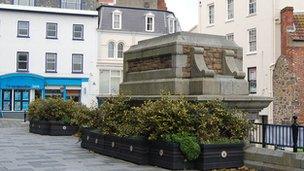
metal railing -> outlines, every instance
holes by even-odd
[[[284,125],[268,124],[258,123],[254,124],[254,126],[251,130],[249,140],[250,138],[250,143],[257,144],[261,144],[264,149],[267,145],[271,145],[277,147],[289,147],[294,149],[292,150],[296,153],[298,148],[304,148],[304,127],[298,125],[296,116],[294,116],[293,119],[293,124],[291,125]]]

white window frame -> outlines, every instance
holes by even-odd
[[[122,27],[122,12],[118,10],[115,10],[112,15],[112,28],[115,29],[121,29]],[[119,17],[119,21],[115,21],[115,16],[118,16]],[[118,22],[118,27],[115,27],[115,22]]]
[[[226,39],[229,40],[234,41],[234,33],[230,33],[226,34]]]
[[[17,23],[17,37],[29,37],[29,29],[30,25],[29,21],[20,21],[20,19]],[[20,35],[19,30],[26,30],[27,32],[27,34],[21,34]],[[26,23],[27,25],[27,27],[22,28],[20,24],[21,23]]]
[[[34,6],[35,0],[28,0],[28,4],[24,6]],[[20,0],[14,0],[14,5],[20,5]]]
[[[57,39],[58,29],[58,24],[56,23],[47,22],[46,25],[46,38],[49,39]],[[52,25],[51,24],[55,26],[55,30],[52,30],[48,28],[48,25]],[[55,36],[52,36],[48,35],[48,31],[53,31],[55,34]]]
[[[84,64],[84,58],[83,54],[72,54],[72,73],[77,74],[82,74],[83,72],[84,66],[83,68]],[[81,66],[82,67],[78,70],[74,69],[74,64],[80,64]],[[74,58],[76,57],[80,57],[81,59],[81,63],[75,63],[75,59]]]
[[[215,23],[215,7],[214,3],[208,4],[208,11],[207,9],[208,14],[207,17],[208,15],[208,19],[207,22],[208,20],[208,25],[214,25]],[[213,7],[213,11],[211,11],[211,7]]]
[[[226,0],[227,8],[227,21],[232,21],[234,18],[234,0]]]
[[[257,12],[257,2],[256,1],[258,0],[248,0],[248,4],[249,2],[248,7],[248,14],[251,15],[255,15]]]
[[[114,59],[116,55],[115,56],[116,47],[116,43],[113,41],[109,41],[107,45],[108,53],[107,58],[112,59]],[[113,56],[110,56],[110,44],[113,43]]]
[[[57,53],[51,53],[47,52],[45,58],[46,61],[45,62],[46,66],[45,64],[45,72],[48,73],[56,73],[57,71]],[[48,66],[49,63],[54,64],[54,69],[49,69]],[[54,61],[52,62],[49,61],[49,57],[54,57]],[[53,56],[48,56],[51,55]]]
[[[249,92],[251,94],[257,94],[257,67],[249,67],[248,69],[247,67],[248,76]],[[254,84],[255,84],[255,89],[254,89],[255,91],[252,90],[251,85]],[[253,79],[252,77],[252,73],[254,73]],[[253,71],[255,72],[250,72]]]
[[[73,40],[84,40],[84,25],[82,24],[73,24]],[[80,26],[82,28],[81,31],[77,31],[74,29],[78,26]],[[75,33],[77,32],[81,33],[81,37],[75,37]]]
[[[119,59],[123,59],[124,55],[125,43],[121,42],[120,41],[117,45],[117,58]],[[120,50],[120,47],[118,46],[122,45],[122,50]],[[121,52],[121,58],[119,55]]]
[[[168,19],[168,30],[169,34],[175,33],[175,27],[176,23],[175,25],[176,21],[175,17],[171,16],[169,16]]]
[[[154,32],[155,28],[155,15],[151,13],[147,13],[149,14],[146,14],[145,19],[145,30],[148,32]],[[148,19],[151,18],[152,20],[152,21],[151,25],[152,23],[151,28],[153,29],[149,30],[148,28],[148,24],[149,26]]]
[[[17,54],[17,65],[16,69],[17,67],[17,72],[29,72],[29,53],[27,52],[18,51]],[[19,63],[21,62],[26,63],[26,69],[20,69],[19,67]],[[24,55],[26,56],[26,60],[21,61],[19,58],[19,55]]]
[[[256,53],[257,51],[257,29],[255,28],[250,28],[252,29],[248,29],[248,46],[249,44],[248,49],[249,47],[248,52],[251,53]],[[254,33],[256,34],[253,34]],[[256,48],[253,48],[254,47]]]
[[[120,78],[120,84],[123,80],[123,71],[118,69],[103,69],[99,72],[103,72],[107,71],[109,72],[107,86],[108,84],[108,92],[104,93],[106,92],[101,92],[101,89],[100,92],[101,94],[112,95],[118,94],[118,92],[116,93],[112,93],[112,88],[111,90],[112,84],[112,78]],[[113,74],[111,73],[116,71],[119,71],[120,73],[120,75],[118,76],[112,76]],[[105,82],[106,81],[100,80],[100,82],[101,84]]]
[[[61,8],[70,9],[81,10],[81,6],[82,0],[74,0],[77,2],[73,3],[69,2],[71,3],[67,2],[70,0],[61,0]],[[74,4],[74,7],[70,6],[72,4]],[[68,5],[69,3],[70,5]]]

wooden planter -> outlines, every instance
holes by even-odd
[[[43,135],[48,135],[49,133],[50,124],[49,121],[37,121],[31,120],[29,126],[29,132],[32,133]]]
[[[89,132],[93,129],[87,128],[81,128],[80,132],[81,134],[80,141],[81,139],[81,147],[87,149],[88,149]]]
[[[244,156],[244,150],[243,152],[244,144],[242,143],[238,144],[219,144],[201,145],[201,154],[198,159],[196,165],[197,169],[204,170],[220,169],[229,168],[238,168],[243,166]]]
[[[121,138],[116,136],[110,135],[104,135],[104,150],[102,154],[112,157],[119,158],[120,154],[119,155],[118,144],[119,143],[121,142]]]
[[[164,142],[150,142],[150,146],[149,163],[151,165],[160,167],[172,170],[194,169],[194,165],[193,162],[188,162],[187,160],[180,150],[179,145],[174,143]]]
[[[149,162],[149,147],[147,139],[143,137],[136,137],[132,138],[120,138],[117,142],[118,154],[117,158],[134,163],[141,165],[147,165]]]
[[[60,121],[50,121],[50,130],[49,135],[54,136],[70,136],[76,134],[78,130],[78,127],[76,126],[72,126],[68,124],[66,124]]]
[[[95,152],[96,153],[103,154],[104,148],[104,136],[99,133],[99,130],[90,130],[88,136],[86,137],[88,149]]]

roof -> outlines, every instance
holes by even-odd
[[[42,7],[30,6],[12,5],[4,4],[0,4],[0,10],[17,11],[22,12],[26,12],[43,13],[56,14],[69,15],[88,16],[98,17],[98,13],[97,11],[81,10],[68,9],[56,8]]]
[[[165,12],[170,13],[174,15],[175,14],[171,11],[166,10],[154,9],[145,8],[133,7],[115,6],[117,5],[107,5],[103,4],[101,5],[96,9],[98,10],[103,7],[116,8],[132,9],[137,10],[153,11]]]
[[[304,13],[295,13],[294,17],[295,31],[296,32],[291,33],[291,38],[296,41],[304,41]]]

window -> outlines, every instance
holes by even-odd
[[[249,0],[249,14],[255,14],[256,12],[256,0]]]
[[[34,6],[34,0],[15,0],[14,3],[16,5],[30,6]]]
[[[46,26],[46,38],[51,39],[56,39],[57,37],[57,23],[47,23]]]
[[[226,39],[229,40],[234,41],[234,33],[230,33],[226,35]]]
[[[45,92],[45,97],[46,99],[51,98],[62,98],[63,96],[63,91],[59,89],[46,89]]]
[[[154,32],[154,14],[150,13],[146,15],[146,31],[150,32]]]
[[[112,24],[112,28],[115,29],[121,29],[122,20],[122,16],[120,11],[117,10],[113,12],[112,21],[113,21]]]
[[[175,33],[175,19],[172,15],[170,18],[169,16],[168,22],[169,34]]]
[[[3,90],[2,93],[2,110],[5,111],[11,111],[12,105],[12,90]]]
[[[21,111],[28,110],[29,104],[29,91],[27,90],[14,90],[14,111]]]
[[[61,8],[74,9],[79,9],[77,10],[81,9],[81,0],[61,0]]]
[[[215,23],[214,18],[215,11],[215,7],[214,4],[210,4],[212,5],[208,5],[208,9],[209,7],[208,11],[209,15],[207,16],[209,16],[209,20],[208,20],[210,25]]]
[[[256,75],[257,75],[256,71],[256,67],[251,67],[253,68],[248,68],[248,75],[249,89],[249,93],[252,94],[256,94],[257,92],[257,84]]]
[[[73,54],[72,57],[72,73],[83,73],[83,55],[81,54]]]
[[[255,28],[248,30],[249,36],[249,52],[253,52],[257,51],[257,35],[256,28]]]
[[[46,72],[53,72],[53,73],[57,71],[57,54],[55,53],[46,53]]]
[[[117,52],[117,57],[119,58],[123,58],[124,48],[124,43],[120,42],[118,45]]]
[[[115,44],[114,42],[109,42],[108,45],[108,58],[114,58]]]
[[[122,71],[118,70],[102,70],[100,73],[100,93],[103,94],[118,94],[119,90],[119,85],[122,81]]]
[[[17,36],[20,37],[29,37],[29,21],[18,21]]]
[[[73,40],[83,40],[84,38],[84,26],[80,24],[74,24],[73,27]]]
[[[17,52],[17,72],[28,72],[29,66],[29,53],[27,52]]]
[[[228,20],[232,20],[234,17],[234,0],[227,0],[227,16],[228,14],[227,18]]]

